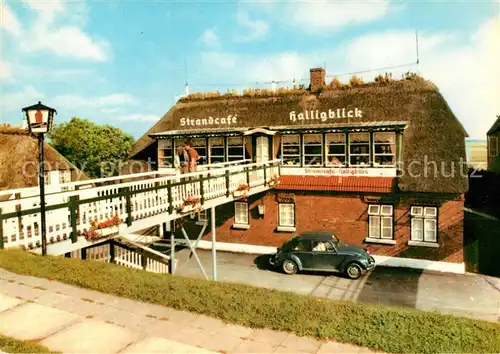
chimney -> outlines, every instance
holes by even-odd
[[[189,94],[189,89],[188,84],[186,81],[185,88],[185,95],[188,96]]]
[[[325,85],[325,70],[322,68],[313,68],[311,69],[310,70],[310,90],[311,92],[315,92],[317,91]]]

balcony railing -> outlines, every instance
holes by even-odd
[[[183,216],[178,210],[188,198],[199,199],[201,208],[209,201],[211,206],[222,204],[232,200],[231,195],[241,184],[247,184],[252,188],[258,187],[265,191],[272,178],[280,173],[279,159],[258,163],[232,165],[188,174],[169,176],[162,176],[157,172],[143,173],[79,182],[63,185],[64,189],[46,194],[46,210],[47,240],[48,244],[69,239],[75,244],[79,236],[85,236],[91,228],[91,222],[103,223],[117,215],[122,223],[119,227],[109,227],[103,230],[103,237],[127,231],[135,221],[147,219],[162,214],[162,223]],[[14,247],[35,248],[41,246],[40,217],[40,201],[39,196],[32,187],[26,190],[5,191],[1,193],[16,198],[0,201],[0,247]]]

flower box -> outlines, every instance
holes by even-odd
[[[248,194],[248,193],[250,190],[250,186],[247,184],[240,184],[233,193],[233,197],[238,199],[243,198],[247,198]]]
[[[96,220],[92,221],[90,229],[85,231],[85,237],[88,241],[97,240],[102,238],[107,237],[113,234],[117,234],[119,230],[119,226],[122,221],[117,213],[113,218],[100,223]]]
[[[196,197],[190,197],[186,199],[185,199],[183,203],[176,210],[180,213],[187,213],[196,211],[200,209],[201,209],[201,202],[200,198]]]

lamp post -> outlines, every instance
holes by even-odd
[[[47,253],[46,224],[45,205],[45,189],[44,166],[44,134],[49,132],[53,121],[54,113],[57,113],[55,109],[49,107],[44,105],[39,101],[37,104],[23,108],[22,111],[25,112],[30,134],[36,134],[38,139],[38,172],[39,176],[40,198],[41,229],[42,247],[42,254],[44,257]]]

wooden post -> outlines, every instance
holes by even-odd
[[[76,213],[77,203],[76,196],[70,196],[69,205],[70,213],[71,233],[71,239],[72,243],[76,243],[77,241],[77,232]]]
[[[126,205],[127,218],[126,220],[127,226],[131,226],[132,224],[132,207],[131,202],[130,187],[125,187],[125,191]]]
[[[82,248],[81,251],[81,258],[82,260],[86,260],[87,258],[87,250],[86,248]]]
[[[175,221],[171,219],[170,224],[170,231],[169,229],[170,235],[170,250],[169,269],[169,273],[171,274],[175,274]]]
[[[3,227],[2,209],[0,207],[0,249],[3,249],[4,247]]]
[[[203,205],[205,200],[204,195],[204,191],[203,184],[204,180],[203,175],[201,175],[199,176],[200,182],[200,201],[201,205]]]
[[[229,197],[230,193],[230,179],[229,170],[226,170],[225,172],[226,188],[226,197]]]
[[[113,239],[111,239],[109,244],[110,246],[110,263],[115,263],[115,243]]]
[[[173,211],[173,203],[172,192],[171,179],[167,180],[167,192],[168,192],[167,196],[168,200],[168,213],[170,213],[170,215]]]
[[[141,265],[144,271],[145,270],[147,269],[147,258],[146,253],[143,249],[138,250],[138,251],[141,256]]]
[[[248,166],[245,166],[246,176],[247,185],[250,186],[250,175]]]

